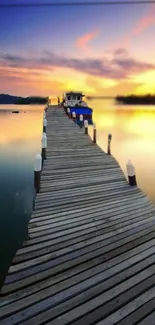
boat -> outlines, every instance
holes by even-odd
[[[13,111],[11,112],[13,113],[18,113],[20,112],[15,110]]]
[[[65,109],[70,108],[70,110],[71,116],[74,111],[76,114],[76,120],[79,125],[80,122],[80,115],[83,115],[83,120],[87,120],[88,122],[88,124],[93,124],[92,116],[93,110],[93,109],[89,107],[84,99],[85,95],[81,92],[76,92],[70,91],[72,92],[66,92],[63,94],[63,98],[62,105],[63,105]]]

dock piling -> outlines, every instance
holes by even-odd
[[[112,134],[108,134],[108,145],[107,154],[110,155],[111,155],[111,146]]]
[[[45,119],[44,117],[43,124],[43,132],[46,133],[47,123],[46,117]]]
[[[97,139],[95,138],[97,138],[96,125],[94,122],[93,127],[93,143],[97,144],[96,143]]]
[[[70,109],[71,108],[67,107],[67,114],[70,119]]]
[[[46,154],[47,142],[47,138],[46,133],[43,133],[42,138],[42,168],[43,166],[44,160],[46,160],[47,159]]]
[[[64,105],[63,107],[66,114],[67,116],[67,108],[65,104]]]
[[[65,113],[67,114],[67,109],[64,103],[62,106]]]
[[[128,179],[129,183],[131,186],[135,186],[137,185],[135,172],[135,168],[130,160],[129,160],[126,166],[127,168]]]
[[[86,119],[84,122],[85,134],[88,135],[88,121]]]
[[[74,122],[76,122],[76,113],[74,112],[72,112],[72,117]]]
[[[83,128],[83,116],[84,115],[80,114],[80,127]]]
[[[39,193],[40,189],[41,175],[42,163],[42,159],[41,154],[36,154],[35,158],[34,167],[34,186],[36,190],[37,193]]]

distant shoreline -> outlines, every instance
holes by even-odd
[[[112,97],[114,96],[86,96],[86,100],[104,100],[109,99],[116,101],[117,104],[130,105],[155,105],[155,95],[153,95],[147,94],[149,95],[138,96],[138,95],[118,96]],[[46,105],[48,101],[48,97],[34,96],[24,97],[14,96],[7,94],[0,94],[0,105],[21,105],[25,106],[28,105]]]
[[[132,95],[128,96],[117,96],[116,98],[116,102],[121,103],[125,105],[155,105],[155,95],[147,95],[141,96]]]
[[[48,101],[48,97],[34,96],[26,97],[22,97],[14,96],[6,94],[0,94],[0,105],[45,105]]]

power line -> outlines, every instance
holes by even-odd
[[[155,0],[133,0],[129,0],[125,1],[110,1],[112,2],[106,1],[102,1],[84,2],[63,2],[57,3],[59,2],[51,3],[50,2],[44,3],[24,3],[18,4],[20,3],[8,4],[0,4],[0,7],[3,8],[8,8],[27,7],[54,7],[73,6],[98,6],[121,5],[126,5],[151,4],[155,4]]]

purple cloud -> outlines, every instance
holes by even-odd
[[[32,58],[27,58],[19,56],[8,54],[0,54],[0,64],[10,67],[14,67],[19,68],[25,67],[29,69],[47,69],[51,71],[53,68],[58,67],[69,68],[86,73],[90,75],[99,76],[104,78],[117,79],[125,79],[133,73],[138,73],[143,72],[149,70],[155,69],[155,65],[153,64],[142,61],[139,61],[129,56],[127,51],[124,49],[119,49],[113,53],[113,58],[108,60],[107,58],[94,59],[92,58],[80,59],[69,57],[69,58],[46,51],[40,57]]]
[[[127,58],[128,54],[128,51],[126,49],[122,48],[119,48],[115,50],[113,54],[113,55],[120,56],[126,56]]]
[[[115,58],[114,60],[115,64],[125,71],[130,72],[142,72],[147,70],[154,69],[155,67],[155,65],[148,63],[139,61],[132,58]]]

